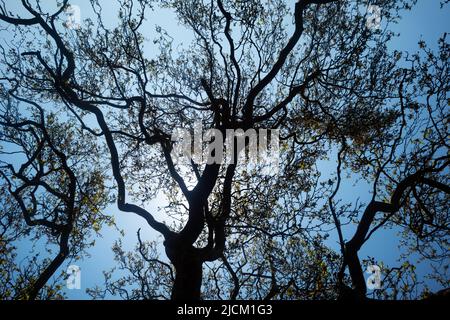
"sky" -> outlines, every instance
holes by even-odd
[[[391,42],[390,46],[392,50],[408,51],[413,52],[418,50],[418,42],[421,38],[426,41],[430,48],[436,48],[438,39],[444,31],[450,31],[450,17],[448,9],[440,10],[440,0],[420,0],[411,12],[406,12],[398,24],[393,27],[394,31],[400,32],[400,37]],[[90,257],[76,263],[81,269],[81,290],[66,289],[66,293],[69,299],[90,299],[84,289],[103,284],[102,271],[111,269],[115,264],[111,247],[114,241],[120,237],[119,231],[105,226],[102,232],[103,236],[96,239],[96,245],[88,250]],[[125,250],[132,250],[137,241],[136,232],[140,227],[143,240],[157,240],[158,234],[149,227],[143,219],[132,214],[118,211],[114,204],[107,208],[106,213],[115,216],[117,227],[126,231],[122,242]],[[395,264],[398,257],[396,230],[377,232],[361,250],[359,256],[363,258],[369,255],[377,260],[382,260],[389,264]],[[167,10],[148,14],[146,24],[143,29],[149,32],[143,36],[151,38],[156,25],[163,27],[175,40],[175,44],[188,43],[192,38],[192,34],[179,26],[176,21],[174,14]],[[344,182],[338,197],[353,201],[356,194],[363,202],[370,199],[369,186],[350,180]],[[108,4],[103,7],[104,15],[107,23],[114,24],[117,14],[117,6],[114,1],[106,0],[100,0],[100,4]],[[93,16],[87,0],[75,0],[70,3],[80,7],[81,20]],[[157,207],[163,205],[162,198],[158,197],[155,201],[148,203],[146,208],[150,211],[156,213]],[[22,243],[20,247],[20,255],[24,257],[31,248],[30,244]],[[145,50],[150,56],[153,51],[152,42],[148,41]],[[330,167],[323,163],[324,171],[330,172],[335,169],[335,161]],[[347,237],[351,236],[355,228],[349,227],[344,230]],[[336,237],[330,237],[330,244],[337,249]],[[12,5],[9,10],[22,12],[22,10]],[[426,266],[419,266],[419,273],[426,271]],[[157,220],[164,220],[162,216],[155,214]],[[64,264],[60,271],[67,268],[67,264]],[[19,1],[14,1],[20,8]],[[288,1],[292,6],[295,1]],[[7,41],[7,36],[3,39]]]

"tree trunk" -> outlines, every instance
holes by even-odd
[[[354,291],[355,299],[362,300],[366,299],[367,289],[363,271],[356,250],[350,246],[346,248],[346,259],[349,270],[350,276],[354,287]]]
[[[166,252],[168,256],[175,268],[175,281],[172,290],[171,299],[179,301],[193,301],[200,300],[202,277],[202,263],[203,263],[198,254],[192,246],[186,247],[171,248],[166,245]]]

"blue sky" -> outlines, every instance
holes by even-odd
[[[401,34],[399,38],[393,40],[390,45],[393,50],[408,51],[413,52],[418,50],[418,41],[423,38],[431,48],[436,48],[438,38],[446,31],[450,31],[450,19],[448,8],[440,10],[440,0],[420,0],[411,12],[406,12],[398,24],[392,28]],[[98,285],[102,285],[103,281],[102,271],[111,269],[115,265],[111,248],[114,241],[120,237],[120,233],[112,228],[105,227],[102,231],[103,237],[97,238],[95,247],[88,250],[91,257],[75,263],[81,267],[82,282],[81,290],[66,290],[68,297],[72,299],[88,299],[84,289]],[[155,240],[158,235],[151,228],[147,226],[144,220],[132,214],[119,212],[114,205],[107,208],[106,212],[115,217],[118,228],[125,230],[125,236],[123,240],[124,250],[131,250],[137,241],[136,232],[141,227],[143,239]],[[360,252],[360,257],[363,258],[369,255],[378,260],[382,260],[390,264],[395,264],[399,253],[397,248],[398,240],[395,234],[395,230],[376,233]],[[156,25],[162,26],[169,34],[175,38],[175,44],[183,42],[187,44],[192,37],[191,33],[183,29],[176,23],[174,15],[166,9],[148,15],[146,24],[142,30],[148,30],[147,38],[151,38]],[[345,200],[353,201],[357,194],[362,202],[366,201],[370,198],[369,187],[361,183],[354,185],[354,180],[344,182],[343,187],[338,195]],[[114,23],[118,7],[111,0],[104,1],[99,2],[108,4],[103,9],[104,15],[110,23]],[[77,0],[70,3],[80,6],[82,19],[93,17],[87,0]],[[148,204],[147,208],[152,212],[156,212],[162,198],[158,199]],[[30,250],[30,246],[24,243],[21,247],[21,256]],[[145,50],[149,54],[154,51],[150,40]],[[349,238],[352,234],[353,228],[349,227],[346,232]],[[424,272],[427,266],[421,266],[418,272]],[[335,163],[332,161],[330,170],[335,170]],[[163,217],[156,214],[157,219],[163,220]],[[14,5],[8,8],[15,11]],[[62,267],[67,269],[67,263]],[[292,5],[295,1],[289,1]]]

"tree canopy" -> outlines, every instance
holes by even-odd
[[[135,251],[125,252],[119,239],[113,247],[118,278],[113,270],[105,272],[104,283],[87,291],[94,299],[116,295],[126,299],[382,299],[423,298],[432,294],[417,276],[413,259],[423,260],[442,289],[448,289],[449,204],[449,45],[444,30],[436,51],[421,40],[419,52],[405,52],[395,48],[393,26],[417,1],[365,0],[232,1],[218,0],[117,0],[118,11],[113,26],[107,19],[104,1],[91,0],[87,9],[93,14],[74,29],[67,25],[68,0],[51,5],[40,1],[21,0],[21,10],[10,10],[8,2],[0,1],[0,32],[6,36],[0,45],[0,256],[1,298],[6,299],[48,299],[63,298],[59,268],[64,262],[82,259],[106,225],[114,226],[114,218],[104,211],[112,203],[124,214],[134,214],[163,237],[162,251],[157,242],[143,241],[139,231]],[[200,123],[204,131],[214,129],[222,135],[206,140],[223,144],[227,130],[279,130],[279,156],[276,163],[247,163],[242,156],[251,143],[245,139],[243,148],[236,147],[232,163],[211,161],[219,150],[206,149],[205,161],[176,162],[173,137],[176,127],[193,132]],[[374,233],[399,230],[401,266],[390,266],[358,254]],[[148,31],[147,17],[162,10],[173,13],[180,27],[192,36],[190,43],[176,44],[170,32],[160,27]],[[20,267],[15,259],[18,241],[35,243],[37,254]],[[379,266],[382,285],[369,294],[365,274],[366,265]],[[346,184],[361,182],[367,186],[367,201],[360,201],[357,195],[345,194]],[[146,206],[150,201],[164,197],[166,203],[157,214]],[[376,5],[383,20],[374,22],[367,8]],[[46,248],[50,251],[44,260],[37,257]]]

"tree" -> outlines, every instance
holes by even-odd
[[[80,29],[68,29],[63,27],[63,13],[68,0],[53,9],[21,0],[25,14],[11,13],[3,2],[0,11],[0,21],[17,36],[2,50],[4,98],[37,107],[41,122],[9,121],[7,108],[2,126],[15,129],[12,139],[32,127],[39,129],[68,176],[72,198],[65,206],[74,207],[75,181],[80,174],[97,176],[85,198],[90,200],[100,193],[94,201],[100,210],[104,202],[105,178],[86,166],[76,172],[63,160],[70,155],[76,161],[85,157],[84,146],[58,151],[51,143],[62,132],[72,132],[74,141],[90,141],[101,148],[99,166],[109,168],[114,184],[113,190],[119,210],[139,215],[164,238],[164,249],[170,264],[160,259],[153,244],[139,242],[137,254],[125,254],[118,244],[114,249],[120,268],[129,270],[132,276],[115,282],[107,272],[105,288],[90,291],[96,297],[104,295],[105,290],[129,298],[168,298],[168,286],[172,299],[227,298],[366,298],[366,286],[358,252],[373,232],[390,226],[405,227],[405,241],[416,237],[411,250],[436,257],[436,246],[444,248],[448,240],[448,125],[445,115],[448,108],[448,46],[444,35],[438,55],[425,48],[425,58],[388,50],[388,43],[395,35],[389,28],[415,1],[376,1],[383,17],[383,29],[369,28],[367,12],[360,10],[371,1],[300,0],[290,9],[285,1],[178,1],[120,0],[117,27],[107,28],[99,1],[90,0],[95,19],[87,20]],[[251,143],[246,139],[244,148],[234,147],[234,163],[214,163],[218,149],[208,151],[206,162],[177,163],[174,157],[173,128],[180,127],[193,131],[199,121],[204,129],[215,129],[222,134],[213,140],[223,144],[228,129],[279,129],[281,143],[278,175],[267,175],[267,163],[245,168],[239,156]],[[192,32],[194,39],[191,44],[175,51],[171,36],[159,26],[156,30],[153,42],[157,53],[151,58],[146,52],[146,12],[162,8],[173,11],[182,27]],[[352,172],[372,185],[371,200],[365,205],[345,202],[338,198],[345,173]],[[156,220],[143,204],[155,198],[162,191],[169,202],[165,212],[177,222],[171,225]],[[323,181],[318,164],[328,157],[336,157],[336,174]],[[57,111],[69,125],[48,123],[44,117]],[[325,245],[331,231],[337,234],[339,247],[334,250]],[[347,240],[342,229],[352,223],[358,224],[354,235]],[[129,293],[124,287],[135,283],[143,289]],[[20,118],[33,118],[33,112],[20,112]],[[20,179],[20,173],[10,168],[10,176]],[[10,194],[20,203],[17,192],[10,186]],[[44,158],[42,166],[51,166],[53,160]],[[439,257],[445,261],[449,257],[444,249]],[[44,197],[51,196],[53,189],[48,188]],[[155,270],[155,265],[163,266],[164,272]],[[92,230],[87,224],[79,232]],[[161,285],[152,288],[150,279]],[[39,138],[31,144],[39,148]],[[59,241],[71,235],[69,230]],[[76,220],[69,218],[68,226]]]
[[[98,233],[103,222],[112,223],[112,219],[101,212],[108,200],[106,187],[104,183],[105,176],[95,162],[96,146],[85,141],[83,132],[75,131],[70,121],[59,122],[55,114],[45,112],[43,108],[34,101],[16,96],[12,88],[7,93],[3,92],[0,139],[6,147],[0,152],[5,158],[0,167],[0,180],[2,188],[1,225],[1,252],[2,298],[28,299],[62,297],[60,279],[53,285],[46,285],[57,270],[66,259],[79,259],[87,248],[94,244],[90,238],[93,231]],[[38,241],[44,237],[48,239],[47,248],[51,252],[57,246],[57,254],[50,259],[39,260],[39,252],[22,267],[16,264],[16,248],[11,244],[15,241]],[[14,104],[12,98],[32,107],[27,110],[20,110],[18,104]]]

